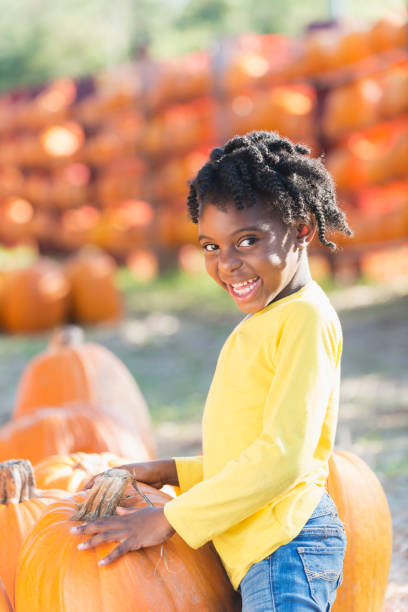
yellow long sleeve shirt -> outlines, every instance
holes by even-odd
[[[164,506],[165,515],[174,528],[191,547],[197,548],[212,540],[234,587],[238,588],[240,582],[250,567],[296,537],[321,499],[328,474],[328,460],[333,448],[337,423],[342,335],[339,320],[325,293],[313,280],[300,290],[271,304],[238,324],[226,341],[221,351],[206,402],[202,422],[203,456],[176,459],[181,494]]]

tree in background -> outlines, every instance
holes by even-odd
[[[301,0],[202,0],[93,0],[56,0],[45,4],[40,0],[0,0],[0,90],[40,83],[62,76],[76,76],[94,73],[102,68],[132,59],[148,44],[153,57],[167,57],[209,47],[216,38],[251,31],[260,33],[277,32],[297,35],[309,21],[328,18],[329,0],[310,0],[306,3]],[[374,20],[389,9],[404,9],[404,0],[343,0],[344,9],[350,17]]]

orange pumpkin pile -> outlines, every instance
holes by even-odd
[[[7,592],[0,590],[0,609],[9,612],[11,603],[17,612],[52,610],[58,606],[67,611],[81,609],[114,611],[162,609],[189,610],[193,608],[239,610],[239,598],[232,588],[218,559],[210,545],[194,552],[176,534],[165,545],[127,554],[107,568],[98,568],[97,561],[111,551],[115,544],[107,544],[90,551],[77,551],[78,538],[68,532],[75,521],[90,521],[109,506],[112,512],[127,513],[149,503],[162,506],[169,498],[165,493],[141,484],[132,491],[129,472],[114,467],[134,461],[147,461],[155,456],[149,415],[141,393],[124,365],[102,346],[84,343],[77,329],[65,329],[55,334],[47,350],[29,363],[20,381],[12,420],[0,428],[0,514],[1,541],[0,578]],[[392,549],[392,526],[387,501],[378,479],[363,461],[351,453],[335,451],[330,460],[327,487],[336,504],[347,533],[347,546],[343,582],[339,590],[334,610],[338,612],[381,611],[384,598]],[[103,472],[90,491],[81,490],[90,477]],[[35,489],[34,473],[40,489]]]
[[[106,544],[84,553],[77,552],[78,537],[70,534],[69,529],[77,521],[88,521],[101,516],[102,509],[108,507],[122,514],[146,505],[146,497],[153,505],[164,505],[169,498],[161,492],[139,482],[137,492],[131,492],[130,475],[125,470],[109,470],[95,482],[92,490],[76,493],[71,497],[62,498],[47,509],[24,542],[19,559],[16,587],[16,611],[53,609],[56,591],[63,599],[58,602],[67,612],[82,608],[92,610],[147,610],[155,608],[189,610],[193,601],[229,610],[239,609],[239,603],[218,560],[209,546],[193,551],[176,534],[162,547],[153,547],[141,552],[129,552],[107,569],[98,569],[97,562],[115,547],[115,543]],[[389,509],[383,490],[376,476],[364,462],[352,453],[335,451],[330,459],[327,489],[334,500],[347,534],[347,548],[343,571],[343,582],[339,588],[333,609],[337,612],[356,612],[363,610],[382,611],[391,557],[392,531]],[[71,469],[70,459],[52,458],[38,466],[38,471],[52,476],[55,460],[57,472],[64,465]],[[94,576],[94,581],[83,581],[83,575]],[[45,563],[47,568],[47,581],[43,579]],[[49,557],[58,561],[50,566],[48,562]],[[94,473],[91,462],[89,474]]]
[[[64,266],[49,258],[39,257],[33,261],[29,259],[20,265],[18,261],[15,265],[0,271],[1,286],[0,307],[0,328],[11,333],[26,333],[43,331],[60,325],[69,319],[85,324],[91,324],[118,320],[122,315],[121,297],[115,282],[116,264],[112,257],[97,248],[82,250],[67,260]]]
[[[205,159],[209,149],[232,136],[256,129],[276,130],[294,140],[309,145],[314,155],[324,153],[336,180],[341,202],[346,191],[350,210],[358,209],[358,189],[385,184],[405,175],[407,158],[408,62],[406,47],[406,16],[393,15],[364,28],[345,23],[310,29],[302,38],[294,39],[278,34],[248,34],[225,40],[217,48],[159,62],[150,58],[118,66],[85,80],[60,79],[39,90],[0,97],[0,239],[9,244],[24,240],[37,241],[46,251],[70,252],[88,244],[98,246],[124,263],[135,249],[148,251],[160,261],[177,260],[176,253],[183,245],[196,243],[196,231],[188,223],[184,204],[189,181]],[[381,132],[398,133],[398,140],[384,153]],[[143,270],[144,258],[139,258],[140,279],[152,277],[151,257]],[[359,245],[359,230],[353,239],[342,245]],[[373,236],[360,242],[365,245],[376,242]],[[401,228],[397,240],[405,238]]]
[[[47,349],[32,360],[25,369],[18,384],[16,402],[12,419],[17,422],[22,417],[31,416],[45,406],[71,407],[77,403],[88,405],[90,411],[94,406],[101,415],[118,423],[128,432],[139,436],[150,457],[155,456],[152,428],[149,414],[146,403],[136,382],[124,364],[108,349],[95,343],[85,343],[81,329],[74,327],[66,327],[54,333]],[[85,449],[89,452],[96,451],[111,450],[120,454],[120,448],[105,448]]]

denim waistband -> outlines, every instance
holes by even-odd
[[[329,494],[325,489],[322,497],[319,503],[309,518],[314,518],[328,514],[332,514],[334,516],[338,516],[337,508],[333,500]]]

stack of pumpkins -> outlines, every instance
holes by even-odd
[[[100,612],[144,610],[190,610],[197,606],[204,610],[235,610],[237,598],[216,555],[209,546],[193,552],[177,535],[166,545],[164,561],[160,545],[142,553],[129,553],[110,567],[98,569],[98,560],[116,545],[109,544],[87,553],[77,551],[78,537],[70,534],[69,529],[80,520],[90,520],[90,512],[100,515],[109,498],[110,513],[114,512],[126,493],[126,509],[119,507],[119,512],[133,510],[148,503],[128,483],[128,473],[121,470],[109,472],[109,468],[134,461],[145,461],[155,458],[155,448],[149,414],[141,392],[128,370],[116,356],[100,345],[83,343],[79,328],[65,328],[55,333],[48,348],[28,365],[19,383],[13,419],[0,429],[0,530],[3,551],[0,557],[0,610],[26,612],[88,609]],[[107,471],[99,481],[97,499],[85,513],[90,492],[80,491],[90,476]],[[164,505],[170,496],[140,483],[138,490],[155,505]]]
[[[13,333],[22,333],[42,331],[61,324],[68,319],[84,324],[93,324],[120,318],[122,311],[120,294],[115,284],[116,265],[112,257],[100,250],[88,247],[83,249],[68,259],[64,265],[50,259],[41,257],[30,263],[14,269],[0,270],[0,325],[5,331]]]
[[[85,553],[77,551],[78,537],[70,534],[70,526],[104,515],[103,508],[110,507],[110,513],[126,513],[149,503],[161,506],[170,498],[164,493],[140,483],[132,490],[127,471],[110,468],[134,461],[145,461],[156,457],[149,414],[143,396],[130,373],[117,357],[100,345],[83,343],[79,329],[65,328],[55,333],[47,350],[29,363],[18,385],[16,404],[11,422],[0,428],[0,503],[0,612],[43,612],[49,610],[72,612],[84,609],[96,612],[171,610],[240,610],[240,599],[233,590],[213,549],[207,545],[196,551],[189,548],[176,533],[165,545],[128,553],[111,565],[100,568],[97,562],[117,545],[110,542]],[[327,489],[335,501],[347,533],[347,549],[342,583],[333,609],[338,612],[381,612],[390,565],[392,533],[390,515],[385,495],[375,475],[363,461],[351,453],[337,451],[332,454]],[[104,471],[91,490],[80,490],[90,477]]]

